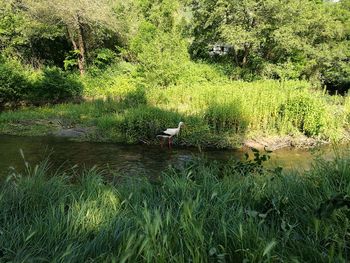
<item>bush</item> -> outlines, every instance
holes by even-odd
[[[80,97],[84,88],[78,79],[73,75],[65,73],[60,69],[56,67],[50,68],[45,68],[43,71],[43,75],[41,80],[37,82],[33,91],[32,98],[33,101],[38,101],[42,102],[43,100],[51,102],[59,102],[68,100]]]
[[[91,97],[104,97],[108,96],[115,97],[121,97],[130,92],[136,90],[135,82],[132,76],[135,72],[135,66],[130,63],[121,62],[119,63],[115,63],[105,69],[101,69],[95,66],[90,68],[88,72],[81,78],[80,78],[84,86],[84,95]]]
[[[116,57],[116,53],[111,50],[106,48],[102,48],[95,51],[95,54],[93,62],[94,65],[99,68],[104,69],[115,61]]]
[[[185,67],[178,80],[178,84],[181,85],[188,85],[201,83],[214,81],[217,82],[221,82],[228,81],[228,79],[225,74],[226,74],[225,69],[216,65],[212,65],[201,62],[188,62]]]
[[[303,69],[304,65],[300,63],[292,63],[291,61],[287,61],[289,62],[275,64],[267,63],[264,64],[262,70],[261,75],[269,79],[280,79],[284,80],[293,79],[299,79],[302,74]]]
[[[187,43],[180,35],[174,32],[167,33],[161,32],[154,26],[148,23],[144,23],[141,27],[139,32],[131,44],[131,50],[136,56],[139,63],[138,72],[144,83],[150,86],[167,86],[176,84],[183,73],[187,63],[189,62],[189,56],[187,50]]]
[[[31,103],[40,104],[44,102],[60,102],[79,97],[82,94],[83,88],[82,84],[77,79],[74,75],[65,73],[60,69],[56,67],[49,68],[45,68],[41,71],[31,71],[23,67],[18,61],[12,60],[5,60],[0,58],[0,106],[9,103],[15,105],[24,100],[27,103]]]
[[[0,106],[9,103],[18,103],[19,101],[27,99],[28,96],[32,88],[32,84],[29,80],[25,70],[20,64],[20,63],[14,60],[10,61],[6,61],[0,57]]]
[[[339,61],[339,62],[332,64],[332,66],[324,70],[322,73],[323,80],[326,85],[328,90],[332,93],[337,93],[344,94],[349,91],[350,83],[350,67],[349,62],[345,61]]]

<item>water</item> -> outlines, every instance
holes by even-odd
[[[52,137],[23,137],[0,135],[0,179],[6,177],[12,167],[19,171],[24,170],[24,162],[20,153],[20,148],[23,151],[26,161],[33,165],[38,163],[50,154],[50,161],[57,167],[63,164],[66,168],[75,165],[88,168],[95,165],[102,167],[109,167],[122,173],[132,176],[144,175],[151,176],[157,176],[170,165],[177,166],[182,165],[196,156],[204,155],[209,159],[223,161],[233,158],[240,159],[244,157],[244,150],[208,150],[201,153],[196,148],[174,148],[170,150],[166,148],[162,149],[158,146],[136,145],[126,145],[107,143],[75,142],[64,138]],[[271,154],[271,159],[268,164],[269,166],[279,165],[284,167],[284,169],[297,168],[307,169],[311,165],[313,158],[312,154],[309,150],[282,149]],[[332,158],[333,154],[330,147],[324,147],[321,155],[327,158]]]

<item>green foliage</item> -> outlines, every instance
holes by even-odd
[[[297,79],[303,75],[304,64],[288,61],[289,62],[279,63],[275,64],[267,63],[262,66],[261,75],[266,78],[271,79],[282,79],[280,80]]]
[[[64,55],[69,49],[67,42],[64,38],[64,30],[59,26],[48,24],[32,18],[25,13],[23,7],[16,1],[11,0],[7,1],[0,1],[0,48],[2,53],[9,57],[16,57],[26,64],[36,67],[40,67],[43,63],[47,64],[54,63],[61,66]]]
[[[87,73],[87,74],[80,78],[84,86],[84,95],[88,97],[92,97],[96,98],[103,97],[111,97],[120,98],[124,96],[128,93],[136,90],[135,80],[132,75],[136,75],[136,70],[133,64],[122,62],[118,63],[114,63],[109,67],[101,69],[97,67],[91,67]]]
[[[17,47],[22,46],[27,43],[28,39],[24,33],[24,26],[25,22],[28,22],[25,16],[19,14],[14,11],[10,3],[6,3],[6,1],[1,1],[0,4],[0,47],[4,52],[8,53],[13,54]]]
[[[6,60],[0,57],[0,106],[6,103],[16,103],[22,100],[27,99],[28,94],[31,92],[32,84],[28,79],[26,72],[18,61],[14,60]]]
[[[285,3],[275,0],[266,0],[263,5],[257,0],[238,1],[198,0],[184,1],[154,0],[101,1],[97,2],[85,0],[78,3],[72,0],[62,0],[59,4],[53,1],[12,0],[0,2],[0,49],[6,57],[20,57],[22,63],[38,68],[44,65],[63,67],[67,70],[79,69],[82,75],[89,68],[105,69],[115,62],[116,53],[121,51],[120,58],[137,63],[139,84],[149,86],[170,86],[198,80],[211,79],[216,74],[194,66],[189,60],[188,46],[193,59],[209,58],[209,48],[215,44],[229,44],[232,48],[227,56],[215,56],[209,59],[215,69],[220,65],[229,78],[250,81],[267,78],[280,79],[306,79],[326,84],[330,90],[346,93],[349,81],[349,22],[350,12],[348,0],[343,0],[336,3],[331,1],[308,1],[301,5],[298,0],[289,0]]]
[[[176,112],[170,112],[158,108],[141,106],[140,107],[132,108],[127,111],[123,119],[120,123],[116,124],[118,129],[125,135],[128,142],[147,141],[155,139],[155,135],[168,127],[175,126],[182,120],[180,114]]]
[[[218,133],[223,132],[243,133],[244,134],[248,126],[249,122],[245,119],[241,101],[237,99],[233,99],[232,102],[225,104],[220,104],[214,103],[210,104],[206,113],[205,118],[209,126],[213,131]]]
[[[191,34],[194,38],[191,48],[192,57],[209,57],[208,48],[217,43],[223,43],[231,46],[231,51],[227,56],[233,65],[244,69],[239,76],[247,80],[252,79],[243,74],[249,71],[254,72],[254,77],[259,75],[284,79],[297,79],[303,77],[320,80],[319,73],[330,82],[337,80],[326,72],[330,71],[341,76],[346,76],[344,69],[349,53],[348,27],[349,21],[349,9],[344,0],[339,3],[328,3],[324,1],[308,1],[302,4],[297,0],[290,0],[285,3],[280,1],[272,0],[264,1],[264,5],[255,0],[239,1],[228,1],[208,0],[204,1],[192,0],[190,4],[193,14]]]
[[[137,89],[133,91],[131,91],[124,96],[121,100],[121,105],[125,107],[126,109],[129,108],[134,108],[139,106],[143,106],[147,105],[147,101],[146,92],[144,89],[140,88]]]
[[[342,94],[346,93],[349,89],[350,83],[350,67],[349,62],[345,61],[338,61],[338,63],[336,63],[332,64],[329,68],[325,69],[323,73],[324,77],[324,81],[328,88],[332,93],[338,92]],[[347,54],[350,54],[350,49],[349,47],[349,53]]]
[[[183,84],[162,89],[156,88],[141,88],[133,82],[131,76],[120,75],[122,71],[131,69],[123,65],[117,65],[98,77],[89,74],[85,75],[81,84],[75,82],[75,76],[68,76],[62,72],[55,72],[52,76],[48,76],[45,81],[48,85],[41,84],[45,80],[42,75],[37,82],[38,92],[33,99],[49,102],[63,99],[68,100],[74,98],[83,84],[84,94],[89,96],[90,100],[77,105],[71,104],[65,104],[34,109],[25,109],[14,112],[2,113],[0,120],[0,130],[7,133],[16,134],[23,134],[22,128],[18,130],[12,128],[23,122],[45,119],[49,129],[55,128],[49,125],[52,119],[73,120],[74,125],[91,127],[94,132],[94,140],[126,142],[134,143],[138,142],[157,143],[155,135],[164,129],[170,127],[176,127],[179,121],[184,121],[186,126],[181,132],[181,136],[174,141],[180,145],[223,147],[237,147],[247,138],[256,138],[293,135],[297,139],[304,135],[324,140],[339,140],[346,137],[349,126],[349,100],[325,94],[311,89],[309,83],[298,81],[257,81],[253,82],[231,81],[218,81],[214,78],[212,83],[202,79],[199,83],[190,85]],[[26,131],[30,132],[30,127],[25,127]],[[67,89],[61,91],[61,85]],[[52,94],[51,98],[46,96]]]
[[[47,101],[50,102],[61,102],[72,99],[80,97],[82,93],[83,89],[82,84],[72,75],[65,74],[61,69],[54,67],[51,68],[45,68],[43,71],[43,75],[41,80],[35,86],[33,90],[33,100],[39,100],[39,102]]]
[[[69,51],[65,58],[64,62],[63,60],[64,69],[66,70],[70,70],[77,69],[78,67],[78,59],[80,52],[79,50],[72,50],[74,51]]]
[[[204,84],[210,82],[223,82],[228,81],[226,68],[220,65],[210,64],[198,61],[196,62],[187,62],[180,75],[178,81],[178,85],[196,85],[200,83]]]
[[[0,64],[0,99],[0,105],[9,104],[15,106],[19,103],[22,102],[29,104],[42,104],[48,102],[54,103],[67,101],[81,96],[83,91],[83,87],[79,79],[74,75],[65,73],[60,69],[56,67],[47,67],[40,71],[34,71],[26,68],[17,61],[15,60],[7,60],[1,59]]]
[[[345,101],[344,106],[346,119],[345,122],[350,123],[350,95],[348,95],[345,97]]]
[[[99,68],[105,68],[110,65],[115,61],[116,57],[116,53],[111,50],[106,48],[102,48],[95,51],[96,55],[94,59],[93,60],[93,64]]]
[[[179,169],[170,167],[153,181],[136,177],[120,179],[114,171],[110,171],[118,180],[114,183],[103,178],[107,171],[95,169],[79,172],[75,168],[53,172],[45,162],[35,167],[26,166],[26,171],[21,174],[15,172],[1,185],[0,204],[0,223],[1,227],[0,244],[0,260],[6,262],[20,261],[77,262],[85,261],[120,262],[165,262],[171,258],[171,262],[183,262],[189,260],[195,262],[254,262],[273,261],[286,262],[292,260],[300,262],[347,262],[349,258],[347,251],[347,243],[349,204],[348,205],[350,160],[345,157],[332,161],[318,160],[310,171],[303,172],[260,169],[239,169],[236,162],[221,164],[198,159]],[[252,166],[261,167],[257,162],[251,161]]]
[[[280,110],[281,118],[286,120],[299,130],[309,136],[319,135],[325,125],[326,116],[326,112],[325,105],[320,99],[314,98],[309,95],[304,94],[300,94],[295,96],[290,97],[285,103],[281,105]]]
[[[0,62],[0,104],[5,105],[58,103],[80,97],[99,101],[67,106],[47,107],[50,118],[60,115],[55,111],[64,111],[63,118],[69,117],[80,123],[97,127],[96,139],[101,133],[106,141],[111,137],[134,142],[144,140],[155,142],[153,133],[158,129],[176,125],[180,119],[190,124],[177,142],[184,145],[209,145],[217,147],[233,146],[238,141],[256,136],[287,135],[303,135],[321,138],[326,140],[345,138],[349,127],[348,100],[338,102],[319,91],[312,92],[308,82],[291,80],[306,79],[331,86],[336,90],[345,94],[348,87],[349,59],[349,0],[343,0],[337,3],[326,1],[308,1],[302,4],[297,0],[289,0],[285,3],[277,0],[266,0],[263,4],[255,0],[240,1],[196,0],[187,1],[169,0],[83,1],[63,0],[59,2],[26,0],[20,1],[0,1],[0,48],[4,58]],[[215,56],[208,60],[208,48],[216,43],[229,44],[232,48],[227,55]],[[28,108],[23,115],[32,111],[34,116],[43,116]],[[73,72],[77,67],[83,75],[79,77]],[[4,130],[9,131],[10,124],[6,122]],[[188,48],[195,61],[190,60]],[[280,81],[270,81],[265,79],[279,79]],[[15,118],[4,116],[13,122]],[[159,118],[159,124],[152,124]],[[115,132],[110,137],[107,132]]]
[[[175,32],[168,33],[159,31],[155,26],[149,23],[143,23],[141,26],[137,35],[131,44],[131,51],[134,53],[139,64],[138,71],[143,83],[147,84],[150,86],[167,86],[176,84],[184,71],[186,66],[189,61],[189,57],[187,51],[187,44],[185,40],[181,38],[181,36]]]
[[[349,39],[350,33],[350,4],[349,0],[342,0],[336,5],[332,8],[333,16],[335,16],[337,20],[343,24],[342,30],[345,37],[341,39],[335,44],[332,47],[331,51],[335,59],[329,63],[325,63],[323,70],[322,69],[323,80],[326,85],[331,92],[339,92],[343,94],[349,89],[350,79],[350,68],[348,59],[350,55],[350,43]]]
[[[152,24],[162,31],[167,32],[173,31],[179,24],[181,19],[181,15],[179,13],[180,4],[178,0],[157,0],[153,1],[147,0],[139,0],[141,11],[146,21]]]

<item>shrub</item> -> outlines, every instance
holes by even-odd
[[[147,103],[146,93],[144,89],[140,88],[138,88],[138,89],[130,91],[130,92],[126,94],[122,100],[122,103],[125,108],[129,108],[136,107],[140,105],[146,105]]]
[[[168,86],[177,83],[181,75],[186,67],[186,63],[189,62],[189,56],[187,52],[187,43],[180,35],[174,32],[167,33],[161,32],[154,26],[148,23],[144,23],[141,27],[139,32],[131,44],[131,50],[136,56],[139,63],[138,72],[143,81],[146,85],[153,86],[157,85],[162,86]]]
[[[103,69],[110,65],[115,61],[116,57],[116,53],[111,50],[106,48],[102,48],[95,51],[95,57],[93,61],[93,64],[99,68],[101,68]]]
[[[299,63],[299,64],[288,61],[289,62],[275,64],[265,63],[262,69],[262,71],[261,75],[264,77],[271,79],[280,79],[284,80],[293,79],[299,79],[302,74],[303,67],[304,65]]]
[[[219,82],[227,81],[228,79],[225,75],[225,70],[216,65],[212,65],[200,62],[188,62],[185,67],[178,80],[178,84],[186,85],[195,84],[212,81]]]
[[[42,102],[44,100],[52,102],[57,102],[64,101],[80,97],[84,88],[78,79],[73,75],[65,73],[60,69],[56,67],[50,68],[45,68],[43,71],[43,75],[41,80],[37,82],[33,91],[32,97],[33,101],[38,101]]]
[[[136,89],[134,81],[132,75],[135,71],[135,66],[130,63],[126,63],[120,62],[121,63],[116,63],[105,69],[100,69],[96,67],[90,67],[88,73],[82,77],[81,80],[84,86],[84,96],[101,97],[110,96],[115,97],[119,97],[124,95]]]
[[[0,105],[7,103],[16,103],[22,100],[26,100],[30,92],[32,87],[32,83],[28,79],[25,69],[20,64],[20,63],[14,60],[6,61],[0,57]]]
[[[338,93],[343,94],[347,92],[348,92],[350,84],[350,67],[349,62],[345,60],[346,61],[337,61],[339,62],[333,64],[329,67],[322,71],[323,75],[322,73],[323,80],[326,85],[328,90],[332,93]]]
[[[66,70],[73,70],[78,68],[78,58],[80,54],[80,51],[78,50],[72,50],[74,51],[69,51],[69,52],[66,56],[65,60],[63,62],[65,71]]]

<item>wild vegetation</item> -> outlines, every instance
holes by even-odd
[[[318,142],[344,141],[350,138],[350,97],[347,93],[350,82],[350,0],[331,1],[321,0],[244,0],[0,0],[0,134],[31,135],[46,135],[79,130],[80,140],[104,141],[130,143],[157,143],[155,134],[182,121],[187,125],[174,142],[182,146],[239,147],[247,139],[274,137],[308,138]],[[25,161],[25,171],[13,171],[0,187],[0,262],[312,262],[349,262],[349,212],[350,166],[349,151],[331,161],[316,159],[310,171],[285,171],[281,168],[267,169],[262,165],[269,157],[254,150],[254,159],[246,162],[231,161],[224,164],[198,159],[179,169],[171,167],[151,179],[137,176],[126,178],[113,171],[96,168],[80,171],[75,167],[53,170],[47,160],[33,168]]]
[[[195,160],[182,169],[169,168],[152,181],[138,177],[124,178],[114,174],[106,179],[106,171],[95,168],[78,173],[76,168],[52,170],[47,161],[33,167],[27,164],[24,172],[13,172],[1,187],[0,196],[0,231],[0,262],[79,262],[83,261],[142,262],[234,262],[347,262],[349,258],[349,181],[350,159],[339,155],[333,162],[317,159],[311,170],[302,172],[265,169],[262,165],[266,155],[256,153],[255,160],[247,163],[234,161],[224,164]]]
[[[277,135],[282,136],[289,134],[297,137],[303,135],[312,136],[326,141],[344,139],[344,133],[349,124],[348,98],[339,97],[330,97],[319,92],[310,93],[308,82],[289,81],[282,83],[271,81],[258,81],[254,82],[205,83],[189,86],[179,85],[166,89],[153,88],[145,90],[128,84],[122,89],[109,89],[110,95],[106,100],[98,99],[78,104],[72,103],[32,108],[20,111],[11,111],[0,114],[0,132],[21,135],[34,135],[51,134],[63,128],[79,127],[88,130],[85,139],[99,141],[107,141],[136,143],[142,141],[148,143],[156,143],[155,135],[164,127],[170,127],[180,121],[185,121],[186,125],[176,142],[181,145],[224,147],[239,146],[244,139],[257,137]]]
[[[73,0],[49,1],[22,0],[18,1],[0,1],[0,47],[2,51],[0,62],[0,103],[1,107],[17,109],[0,114],[0,129],[2,133],[19,134],[48,134],[60,128],[82,126],[90,128],[87,139],[129,142],[153,142],[154,134],[163,128],[176,125],[181,120],[189,124],[179,142],[185,145],[209,145],[219,147],[239,145],[243,139],[258,136],[305,136],[327,141],[348,138],[349,123],[348,96],[329,96],[328,92],[345,94],[349,83],[349,0],[343,0],[337,3],[325,1],[307,1],[302,4],[295,0],[288,0],[288,4],[273,0],[266,1],[262,4],[258,1],[192,1],[142,0],[116,1],[80,1],[78,5]],[[216,45],[224,45],[230,47],[226,53],[214,53],[209,50]]]

